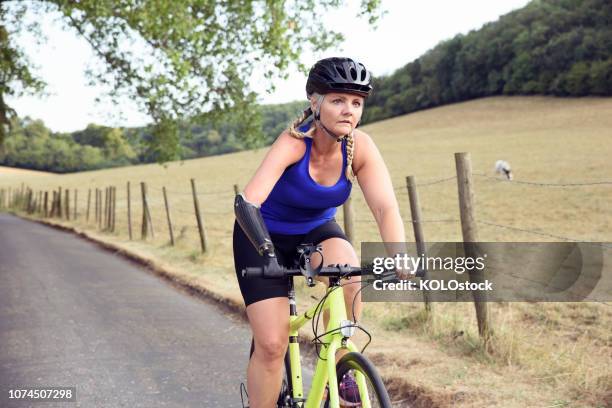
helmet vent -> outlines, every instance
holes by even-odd
[[[346,73],[345,72],[343,68],[337,65],[335,65],[335,68],[338,73],[342,78],[347,79]]]
[[[356,68],[351,67],[350,71],[351,77],[353,80],[357,80],[357,73],[355,69]]]

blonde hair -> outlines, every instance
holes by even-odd
[[[312,122],[309,129],[305,132],[299,131],[299,126],[305,122],[307,118],[314,114],[313,112],[310,106],[303,111],[302,115],[290,124],[287,129],[290,135],[298,139],[302,139],[306,137],[311,137],[316,129],[315,121]],[[345,136],[347,142],[346,146],[347,156],[347,163],[345,171],[346,178],[352,183],[356,177],[352,168],[352,163],[354,155],[354,130]],[[320,95],[312,94],[316,97]]]

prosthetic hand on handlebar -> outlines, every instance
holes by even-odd
[[[235,199],[234,207],[236,219],[243,231],[260,255],[264,257],[266,262],[265,268],[271,270],[280,269],[275,255],[274,246],[272,242],[268,231],[261,214],[260,208],[247,200],[243,194],[238,194]]]

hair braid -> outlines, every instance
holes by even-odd
[[[302,139],[307,136],[307,134],[312,128],[305,132],[298,131],[298,127],[313,113],[310,106],[303,111],[302,115],[289,125],[288,130],[291,136],[296,137],[294,138]]]
[[[346,172],[346,178],[352,183],[356,177],[353,171],[352,165],[354,150],[354,131],[351,131],[346,137],[347,164],[345,172]]]

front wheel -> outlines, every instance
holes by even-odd
[[[336,368],[337,376],[337,381],[340,397],[340,407],[359,407],[368,406],[372,408],[391,408],[392,406],[386,389],[380,376],[373,365],[366,357],[359,353],[351,352],[343,356],[339,361]],[[365,389],[360,389],[355,381],[363,374],[365,381]],[[328,397],[324,407],[331,408]],[[367,400],[370,404],[363,404]]]

